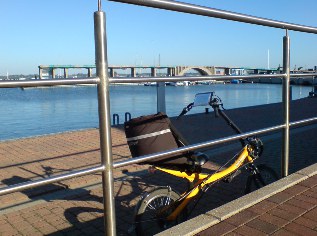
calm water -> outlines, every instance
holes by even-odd
[[[0,140],[14,139],[24,137],[74,130],[89,128],[98,127],[97,98],[96,87],[92,86],[79,86],[77,87],[58,87],[27,89],[23,90],[19,89],[0,89],[0,121],[1,125]],[[179,114],[183,107],[192,102],[195,94],[199,92],[204,92],[213,91],[222,98],[224,105],[226,109],[272,103],[281,102],[281,85],[253,84],[221,84],[217,85],[205,85],[185,87],[166,87],[166,100],[167,112],[169,116],[175,116]],[[157,112],[156,111],[156,88],[143,86],[111,86],[110,90],[111,98],[111,114],[116,113],[120,115],[120,123],[124,122],[124,116],[125,112],[130,112],[133,117]],[[293,99],[297,99],[307,97],[311,87],[293,86]],[[203,112],[205,108],[193,108],[191,113]]]

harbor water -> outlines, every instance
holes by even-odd
[[[22,90],[17,88],[0,90],[0,121],[1,125],[0,140],[4,140],[76,130],[98,127],[98,115],[97,92],[96,86],[66,86],[62,87],[32,88]],[[211,85],[179,86],[166,86],[166,108],[168,116],[177,116],[185,106],[192,102],[196,93],[213,91],[222,99],[225,108],[228,109],[274,103],[282,101],[282,89],[281,85],[273,84],[215,84]],[[152,86],[114,85],[110,87],[111,105],[111,115],[118,114],[120,123],[124,123],[125,113],[129,112],[133,118],[142,115],[156,113],[156,87]],[[292,95],[293,99],[298,99],[307,97],[312,87],[298,86],[292,86]],[[204,112],[204,107],[199,107],[191,109],[191,114],[195,113]]]

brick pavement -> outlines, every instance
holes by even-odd
[[[0,235],[41,235],[45,234],[60,235],[81,235],[102,234],[103,230],[102,218],[101,189],[98,185],[101,179],[99,173],[53,184],[47,186],[6,195],[0,197],[1,212],[0,217]],[[0,178],[2,186],[64,173],[69,170],[89,167],[97,165],[100,159],[99,148],[99,135],[96,129],[86,130],[8,141],[0,143]],[[150,189],[154,186],[170,185],[181,191],[184,184],[179,185],[174,178],[160,173],[153,175],[146,172],[147,166],[131,165],[114,171],[115,183],[116,206],[118,235],[126,235],[133,219],[133,208],[141,193]],[[225,136],[232,134],[231,130],[227,130],[220,119],[214,119],[213,114],[189,116],[175,123],[187,139],[192,143]],[[262,115],[274,111],[279,118],[280,104],[274,104],[248,108],[229,110],[228,114],[246,131],[255,128],[262,128],[279,123],[280,118],[269,119]],[[315,134],[316,129],[304,129],[291,133],[291,172],[295,171],[316,162],[313,158],[302,158],[302,153],[308,150],[310,154],[317,153]],[[233,200],[243,195],[243,176],[241,175],[231,184],[217,186],[202,198],[200,205],[193,213],[193,217]],[[272,167],[279,171],[280,144],[278,134],[272,134],[265,142],[266,147],[261,161],[269,162]],[[126,141],[121,127],[112,127],[114,161],[123,160],[130,157],[130,153],[126,145]],[[291,118],[295,120],[315,116],[317,100],[311,99],[306,99],[299,102],[292,103]],[[214,169],[218,167],[233,154],[236,146],[233,145],[233,150],[222,150],[218,156],[212,156],[212,161],[205,168]],[[252,114],[253,121],[246,122],[241,114]],[[199,124],[207,125],[213,132],[203,128],[198,129]],[[64,192],[57,194],[56,190],[62,190],[66,188],[71,189]],[[213,155],[215,149],[208,151]],[[314,158],[317,155],[306,155]],[[49,195],[42,195],[48,192],[52,193]],[[16,207],[18,202],[22,206]],[[74,189],[79,187],[81,191]]]
[[[197,234],[195,236],[216,235],[283,235],[317,235],[317,174],[310,177],[285,190],[274,195],[238,213],[231,217],[220,222]],[[315,172],[317,172],[317,165],[315,165]]]

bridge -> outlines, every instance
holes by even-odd
[[[109,66],[108,69],[110,77],[116,77],[120,76],[118,72],[128,70],[128,73],[123,73],[129,77],[138,77],[146,74],[153,77],[160,76],[182,76],[191,71],[196,71],[200,75],[204,76],[213,75],[235,75],[258,74],[277,74],[281,72],[279,68],[275,69],[255,68],[249,68],[245,67],[241,68],[237,67],[215,66],[129,66],[124,65],[120,66]],[[95,73],[95,65],[39,65],[39,79],[69,78],[69,69],[83,69],[87,71],[85,77],[92,77]],[[312,85],[316,84],[317,80],[313,77],[302,78],[298,77],[293,77],[290,82],[291,84],[306,85]],[[282,84],[282,78],[255,78],[248,81],[248,82],[272,84]],[[317,66],[313,69],[306,70],[296,69],[290,72],[292,73],[311,73],[317,71]],[[63,74],[56,75],[58,70],[62,70]],[[145,69],[150,73],[143,73]]]
[[[235,74],[239,75],[243,74],[245,70],[250,70],[257,75],[261,71],[265,71],[265,73],[269,73],[274,70],[258,69],[247,69],[234,67],[214,66],[109,66],[109,77],[115,77],[118,73],[115,71],[122,70],[130,70],[129,77],[139,77],[137,71],[146,70],[150,70],[150,75],[154,77],[157,75],[157,71],[165,70],[165,76],[182,76],[189,72],[193,70],[197,72],[201,75],[226,75]],[[69,78],[69,69],[83,69],[87,70],[87,76],[92,77],[94,73],[93,72],[95,69],[95,65],[38,65],[39,71],[39,79],[50,78],[52,79],[57,78],[57,70],[63,70],[63,76],[58,77]]]

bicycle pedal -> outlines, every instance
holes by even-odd
[[[237,170],[237,171],[227,177],[223,179],[224,182],[229,183],[237,176],[241,173],[241,170]]]

